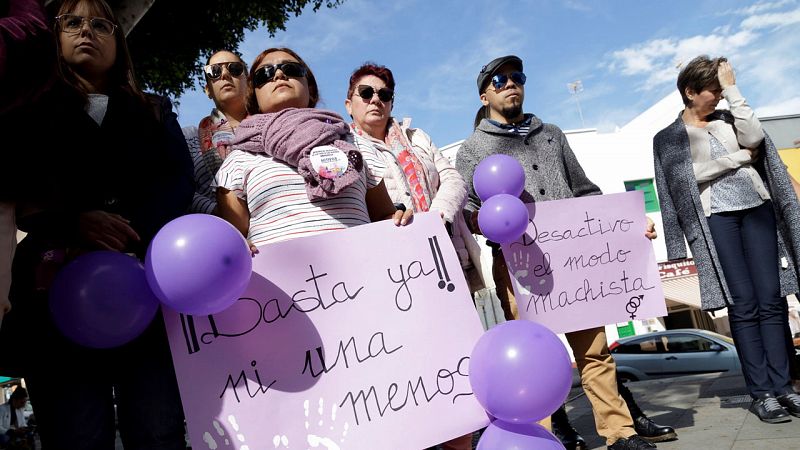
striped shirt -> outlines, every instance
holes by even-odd
[[[512,131],[521,136],[526,137],[530,130],[531,125],[533,116],[532,114],[525,114],[523,121],[516,124],[503,124],[491,119],[486,119],[495,125],[501,128]]]
[[[215,186],[230,190],[247,203],[250,214],[249,240],[256,246],[333,231],[370,223],[365,197],[367,190],[378,185],[382,180],[385,167],[369,145],[356,143],[363,156],[364,168],[361,178],[334,197],[311,201],[308,196],[303,178],[297,173],[296,169],[265,154],[250,153],[235,149],[228,155],[216,176]]]
[[[194,165],[195,192],[193,198],[192,203],[189,209],[189,213],[195,213],[214,214],[217,206],[215,194],[215,189],[211,187],[214,180],[214,176],[209,169],[203,156],[200,151],[200,146],[197,127],[184,127],[182,130],[190,152]]]

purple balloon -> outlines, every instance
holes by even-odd
[[[190,214],[171,221],[159,231],[151,243],[145,259],[147,281],[159,299],[166,305],[178,312],[194,315],[206,315],[218,313],[232,305],[247,288],[252,272],[252,259],[248,244],[239,231],[226,221],[215,216],[203,214]]]
[[[483,202],[478,215],[478,225],[484,236],[491,241],[502,244],[516,241],[526,232],[529,221],[529,214],[526,206],[518,197],[507,194],[498,194]]]
[[[99,251],[84,254],[64,267],[57,275],[52,285],[49,296],[50,311],[55,325],[67,338],[80,345],[93,348],[111,348],[125,344],[140,335],[152,321],[160,304],[146,282],[144,267],[136,258],[120,253],[108,251]]]
[[[510,156],[501,154],[494,154],[483,159],[476,167],[473,176],[473,184],[475,192],[483,202],[495,195],[500,194],[507,194],[517,197],[523,192],[525,184],[525,174],[524,170],[518,161],[514,158]]]
[[[470,383],[477,400],[491,416],[506,422],[519,423],[530,423],[538,421],[552,414],[565,400],[571,387],[572,373],[570,358],[564,345],[554,333],[542,325],[524,320],[514,320],[497,325],[482,335],[473,349],[470,361]]]
[[[497,420],[490,424],[481,436],[477,446],[477,450],[527,450],[531,449],[544,450],[563,450],[564,448],[559,439],[548,431],[542,426],[538,424],[516,424],[508,423]]]

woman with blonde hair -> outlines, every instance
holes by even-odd
[[[218,214],[215,194],[212,184],[215,175],[230,152],[230,145],[234,137],[235,129],[247,116],[246,102],[248,90],[246,65],[238,54],[227,50],[220,50],[212,53],[203,69],[206,82],[204,90],[209,99],[213,101],[215,106],[208,115],[200,121],[198,127],[187,127],[183,130],[194,162],[196,190],[190,211],[195,213]]]

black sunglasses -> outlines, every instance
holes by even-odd
[[[212,80],[217,80],[222,76],[223,68],[227,69],[232,77],[239,77],[245,71],[245,67],[243,63],[234,61],[235,62],[227,62],[211,64],[204,66],[204,71],[208,78]]]
[[[357,92],[360,97],[365,100],[371,100],[376,92],[380,101],[384,102],[388,102],[393,100],[394,95],[393,91],[387,88],[381,88],[377,90],[371,86],[367,85],[357,85]]]
[[[298,78],[306,76],[307,70],[304,66],[296,62],[286,62],[273,65],[264,65],[256,70],[253,75],[253,83],[256,88],[260,88],[265,84],[273,80],[278,69],[281,70],[283,74],[289,77]]]
[[[524,86],[526,79],[526,75],[522,72],[513,72],[508,75],[504,74],[497,74],[492,77],[491,82],[496,90],[500,90],[505,87],[507,83],[509,78],[516,84],[520,86]]]

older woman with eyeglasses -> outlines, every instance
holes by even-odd
[[[391,115],[394,98],[395,81],[391,69],[368,62],[355,70],[350,77],[345,106],[353,121],[350,126],[358,142],[373,146],[387,168],[383,178],[393,202],[400,208],[420,212],[435,211],[441,216],[451,234],[463,268],[467,269],[479,264],[480,248],[469,232],[460,212],[466,199],[466,184],[458,172],[441,153],[424,131],[410,126],[410,118],[399,122]],[[472,438],[471,433],[440,445],[444,450],[472,449]],[[472,291],[476,289],[475,277],[467,276]]]
[[[58,81],[42,99],[30,107],[37,113],[17,133],[27,139],[25,152],[37,156],[35,175],[29,174],[28,182],[42,184],[48,195],[38,203],[21,205],[18,225],[29,234],[19,245],[14,262],[11,299],[14,306],[7,325],[16,320],[16,339],[27,339],[21,360],[36,414],[43,449],[113,448],[118,418],[120,436],[126,449],[185,449],[183,413],[163,320],[157,316],[140,336],[122,346],[106,349],[87,348],[69,340],[58,329],[47,305],[54,274],[77,256],[90,251],[102,250],[133,254],[142,259],[149,243],[163,225],[187,211],[193,192],[191,159],[171,104],[167,99],[144,94],[137,85],[124,34],[109,5],[103,0],[64,0],[59,6],[54,28],[57,51],[52,56],[58,68]],[[55,377],[53,368],[63,368]]]
[[[246,101],[247,97],[247,79],[246,66],[239,55],[227,50],[221,50],[212,54],[203,68],[206,84],[204,88],[205,92],[215,105],[210,114],[201,120],[197,128],[187,127],[183,130],[194,162],[196,190],[190,211],[197,213],[218,214],[215,192],[211,185],[215,175],[230,152],[230,144],[233,139],[235,130],[239,123],[247,117]]]
[[[221,216],[237,227],[250,242],[253,252],[260,245],[362,225],[376,220],[391,219],[398,225],[408,223],[412,215],[396,210],[389,197],[382,179],[382,166],[370,147],[355,144],[346,124],[336,113],[315,108],[320,95],[314,74],[298,54],[287,48],[272,48],[264,51],[256,57],[250,69],[248,111],[252,114],[237,127],[231,151],[216,176],[217,196]]]

